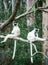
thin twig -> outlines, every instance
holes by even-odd
[[[20,15],[15,18],[16,20],[27,15],[31,13],[33,13],[33,11],[28,11],[30,12],[26,12]]]

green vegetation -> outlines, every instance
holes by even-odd
[[[11,40],[6,40],[8,41],[4,44],[1,44],[0,46],[0,50],[2,57],[0,60],[1,60],[0,63],[0,64],[7,65],[31,65],[30,59],[30,48],[29,44],[25,43],[26,42],[17,41],[17,48],[16,55],[14,60],[10,59],[12,58],[13,49],[13,45],[14,41],[10,39]],[[34,24],[30,27],[29,26],[29,30],[31,30],[36,26],[40,29],[39,34],[40,37],[42,37],[42,12],[38,10],[37,12],[36,10],[35,16],[36,20]],[[28,26],[27,28],[26,21],[27,17],[26,16],[18,20],[15,21],[19,23],[19,26],[21,30],[21,36],[20,34],[21,37],[26,39],[28,31]],[[0,19],[1,21],[5,19],[9,19],[8,18],[11,14],[11,10],[9,11],[10,13],[7,13],[4,9],[3,5],[1,4],[3,4],[2,1],[2,0],[0,2],[1,7],[0,5],[1,9],[0,10]],[[34,63],[32,65],[42,65],[42,55],[41,54],[37,54],[33,57],[34,59]],[[21,13],[25,12],[25,4],[24,2],[23,7],[22,5],[18,11],[16,16],[21,14]],[[42,46],[41,42],[35,42],[35,43],[37,47],[38,51],[42,51]],[[42,0],[38,0],[38,3],[37,1],[38,5],[38,6],[42,6]],[[5,31],[2,31],[3,34],[8,34],[5,28]],[[11,28],[12,30],[12,24],[8,26]],[[35,3],[35,5],[37,9],[37,3],[36,5]],[[3,52],[1,52],[2,49]],[[33,50],[34,52],[34,47]],[[10,49],[9,51],[7,50]],[[3,57],[3,61],[2,59]],[[45,0],[43,0],[43,1],[44,1]]]

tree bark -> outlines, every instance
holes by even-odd
[[[27,21],[27,26],[31,26],[35,21],[35,18],[33,13],[32,13],[28,16]],[[27,7],[26,8],[28,12],[30,9],[32,9],[32,8],[34,1],[32,0],[27,0]]]
[[[43,18],[42,25],[43,33],[43,37],[47,38],[48,36],[48,14],[44,12],[43,13]],[[48,42],[46,40],[43,45],[43,51],[46,55],[48,51],[46,53],[46,51],[48,48]],[[48,1],[46,0],[46,6],[48,6]],[[44,10],[47,11],[48,11],[48,9]],[[45,4],[45,3],[44,2],[44,4]],[[45,57],[44,58],[45,60]]]

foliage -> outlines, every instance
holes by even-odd
[[[15,42],[13,40],[9,40],[4,44],[1,45],[0,48],[3,48],[4,49],[4,53],[5,53],[5,59],[3,63],[4,65],[30,65],[32,63],[30,62],[30,47],[29,44],[20,41],[17,41],[17,50],[16,50],[16,55],[14,60],[11,60],[12,54],[13,53],[13,43]],[[39,31],[39,36],[42,37],[42,22],[41,23],[42,19],[41,18],[42,18],[42,12],[41,11],[36,11],[35,18],[36,18],[36,22],[31,27],[28,28],[26,25],[26,16],[18,20],[15,21],[19,23],[19,26],[21,31],[21,35],[20,35],[21,37],[26,39],[27,36],[28,30],[29,29],[29,31],[32,30],[36,25],[41,30]],[[38,54],[33,57],[34,58],[34,62],[33,65],[41,65],[42,64],[42,55],[41,54]],[[0,20],[4,18],[4,19],[8,19],[9,16],[10,16],[11,13],[11,10],[10,13],[7,13],[5,10],[3,10],[3,14],[4,14],[4,16],[2,15],[2,11],[0,11],[1,14],[0,14]],[[17,15],[20,15],[21,13],[25,12],[25,3],[23,4],[23,6],[20,7],[20,9],[18,10]],[[35,42],[36,45],[38,50],[38,51],[42,51],[42,44],[40,42]],[[38,6],[41,6],[42,5],[42,0],[38,0]],[[36,8],[37,8],[37,4],[36,4]],[[8,51],[8,52],[5,52],[5,51]],[[3,8],[0,8],[3,9]],[[10,26],[11,27],[12,25]],[[9,49],[9,51],[8,50]],[[34,51],[34,49],[33,50]],[[2,0],[1,0],[2,1]],[[44,0],[43,0],[44,1]],[[2,4],[1,4],[2,5]]]

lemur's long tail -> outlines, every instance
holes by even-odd
[[[14,59],[16,51],[16,39],[14,42],[14,47],[12,59]]]
[[[32,43],[30,43],[30,49],[31,59],[31,63],[33,63],[33,57],[32,56],[33,52],[31,51],[33,51],[32,47]]]

